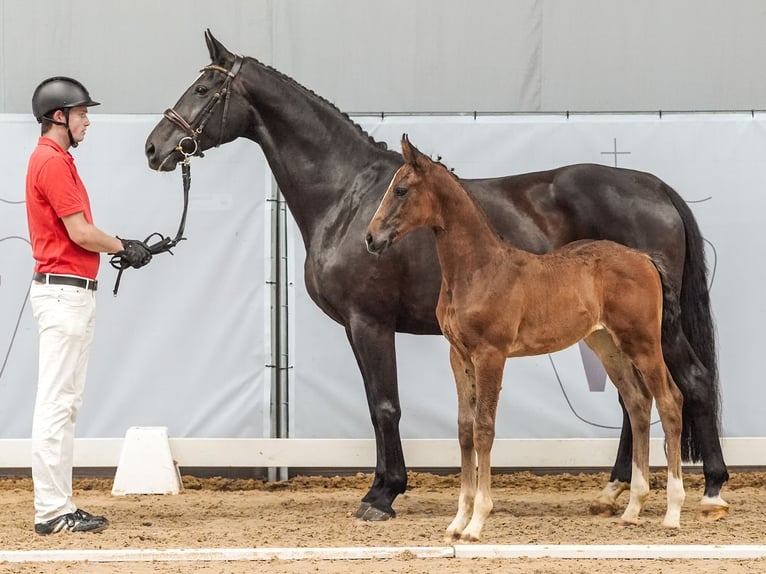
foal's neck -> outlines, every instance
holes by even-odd
[[[500,253],[507,253],[510,247],[501,239],[490,223],[485,213],[454,177],[446,171],[439,175],[436,196],[442,216],[443,227],[434,228],[438,256],[444,280],[450,283],[457,277],[464,276],[468,269],[485,266]]]

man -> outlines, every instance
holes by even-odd
[[[144,242],[118,239],[105,233],[93,224],[88,194],[79,176],[69,149],[78,146],[83,140],[89,125],[88,108],[97,105],[81,83],[65,76],[45,79],[35,90],[32,100],[33,113],[41,126],[41,137],[29,160],[26,183],[26,204],[30,237],[36,266],[30,296],[31,307],[39,329],[39,374],[32,429],[32,471],[34,487],[35,533],[45,535],[64,531],[79,532],[98,532],[108,527],[108,520],[77,508],[72,499],[73,440],[76,416],[82,401],[90,347],[94,331],[97,277],[101,253],[118,253],[131,267],[139,268],[151,260],[151,252]]]

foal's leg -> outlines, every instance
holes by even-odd
[[[630,421],[632,433],[632,449],[633,463],[630,486],[630,499],[627,507],[622,516],[622,520],[627,523],[635,523],[649,493],[649,435],[651,411],[651,396],[638,375],[631,361],[617,346],[610,333],[605,330],[599,330],[587,337],[586,342],[600,358],[611,380],[617,389]],[[621,486],[610,491],[608,486],[591,506],[591,512],[598,502],[608,506],[613,493],[612,505],[625,486]]]
[[[472,517],[460,538],[465,541],[478,541],[484,524],[493,507],[490,491],[491,473],[491,461],[490,456],[495,434],[495,426],[497,406],[502,383],[502,378],[506,356],[494,349],[487,349],[474,354],[473,359],[475,367],[476,397],[476,415],[474,425],[474,446],[477,454],[478,484]]]
[[[665,436],[668,466],[668,477],[666,489],[667,499],[667,511],[662,525],[668,528],[678,528],[680,524],[680,515],[685,496],[682,475],[681,438],[683,397],[680,391],[672,379],[662,359],[661,350],[658,349],[652,358],[648,359],[648,363],[639,366],[644,378],[645,383],[655,400]]]
[[[663,359],[658,325],[636,322],[630,332],[629,336],[623,336],[620,342],[621,349],[629,356],[640,376],[640,384],[625,389],[623,397],[631,415],[634,438],[634,459],[635,463],[631,485],[631,501],[622,518],[627,522],[636,521],[643,501],[637,500],[637,506],[632,509],[634,485],[637,471],[644,472],[648,477],[649,433],[649,421],[652,396],[656,401],[666,439],[668,464],[667,509],[663,525],[670,528],[678,528],[680,521],[680,512],[685,496],[681,474],[681,453],[682,395],[670,376]],[[643,398],[637,398],[632,408],[627,393],[632,391]],[[650,395],[647,406],[644,405],[643,396]],[[639,491],[644,487],[637,483],[636,487]],[[639,443],[644,451],[638,454]],[[639,432],[644,440],[637,440]]]
[[[678,326],[663,342],[663,353],[669,369],[684,397],[682,431],[693,440],[695,450],[702,461],[705,480],[705,491],[699,505],[700,514],[703,520],[714,521],[726,516],[729,511],[729,504],[721,497],[721,488],[729,477],[723,457],[719,437],[715,394],[716,388],[710,374],[697,357]],[[684,430],[683,425],[688,425],[688,429]]]
[[[636,524],[640,513],[646,501],[650,490],[649,481],[649,445],[652,399],[638,376],[631,379],[625,379],[618,388],[627,410],[630,419],[633,437],[633,465],[630,486],[630,496],[628,504],[621,518],[623,522],[630,524]]]
[[[473,429],[476,403],[474,368],[470,360],[462,355],[453,345],[450,350],[450,362],[453,372],[457,388],[458,402],[458,437],[461,455],[461,484],[458,507],[458,512],[446,531],[446,541],[450,542],[455,538],[460,537],[469,521],[473,507],[476,490],[476,463],[474,445]]]
[[[605,329],[594,332],[585,339],[586,344],[594,351],[601,361],[614,384],[619,390],[622,380],[632,380],[636,377],[632,364],[624,359],[622,352],[617,349],[611,336]],[[605,517],[611,516],[617,512],[617,500],[621,493],[629,489],[631,474],[629,467],[622,477],[613,471],[610,480],[597,497],[590,504],[589,513]],[[631,458],[633,437],[628,414],[621,393],[619,399],[624,418],[620,446],[621,451],[617,458],[618,461],[626,457]]]

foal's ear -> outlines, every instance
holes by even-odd
[[[405,133],[402,137],[401,144],[403,157],[408,164],[415,166],[417,159],[422,155],[416,147],[412,144],[410,142],[407,134]]]
[[[205,32],[205,38],[209,53],[212,62],[221,65],[225,64],[228,58],[233,57],[233,54],[227,50],[225,46],[214,37],[209,28]]]

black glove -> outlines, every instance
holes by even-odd
[[[152,254],[145,242],[138,240],[133,240],[123,239],[118,237],[122,243],[123,247],[122,251],[116,253],[115,256],[120,258],[130,266],[137,269],[144,266],[150,262],[152,258]]]

